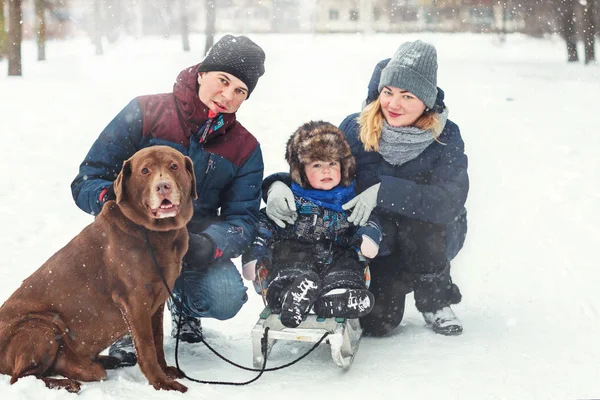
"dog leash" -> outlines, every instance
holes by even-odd
[[[266,368],[268,353],[268,336],[269,328],[266,326],[261,342],[261,353],[263,357],[263,364],[260,369],[246,367],[229,360],[214,349],[201,337],[201,341],[209,350],[224,361],[240,369],[255,372],[260,372],[257,376],[250,380],[243,382],[211,381],[200,380],[190,377],[180,368],[178,355],[183,305],[183,301],[185,298],[185,279],[183,280],[182,291],[182,298],[180,302],[173,293],[164,277],[154,251],[149,241],[147,229],[143,226],[144,240],[159,275],[173,302],[177,309],[178,316],[177,329],[177,333],[175,349],[175,360],[178,371],[187,379],[194,382],[207,384],[241,386],[246,385],[254,382],[260,378],[264,372],[271,372],[286,368],[295,364],[307,356],[318,347],[329,334],[329,332],[324,333],[322,337],[305,353],[296,359],[286,364],[276,367]],[[181,274],[185,274],[184,269]]]

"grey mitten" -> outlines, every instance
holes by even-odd
[[[292,224],[296,221],[297,217],[295,201],[292,190],[284,183],[276,180],[269,188],[267,195],[266,213],[269,218],[270,219],[281,228],[285,228],[285,223]]]
[[[353,208],[352,214],[348,217],[348,221],[357,225],[364,226],[367,222],[373,209],[374,209],[377,203],[377,199],[378,193],[381,183],[378,183],[368,188],[348,202],[341,206],[345,210]]]

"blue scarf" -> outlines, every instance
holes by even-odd
[[[310,188],[306,189],[295,183],[292,183],[291,188],[293,193],[297,196],[309,200],[319,206],[325,207],[325,208],[340,212],[344,212],[341,206],[350,200],[355,197],[354,185],[354,181],[348,186],[343,186],[339,185],[329,190],[322,190]]]

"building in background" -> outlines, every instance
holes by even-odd
[[[329,33],[416,32],[420,31],[497,33],[520,32],[538,36],[558,31],[559,26],[556,12],[558,5],[565,1],[574,1],[578,17],[582,15],[582,9],[588,1],[578,0],[380,0],[213,0],[216,8],[216,33]],[[182,21],[186,20],[190,33],[203,33],[206,25],[205,16],[206,0],[46,0],[46,29],[49,38],[62,38],[74,36],[91,35],[98,29],[110,43],[124,36],[161,35],[166,37],[180,34]],[[35,38],[35,19],[34,0],[23,0],[23,29],[25,39]],[[596,29],[600,28],[600,0],[596,1]],[[9,4],[5,1],[5,16]]]
[[[318,0],[315,9],[315,32],[403,32],[432,31],[457,32],[461,31],[486,32],[495,30],[494,7],[494,0]]]

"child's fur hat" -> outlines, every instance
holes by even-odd
[[[311,121],[300,126],[287,142],[285,158],[290,166],[290,172],[292,180],[303,188],[310,188],[310,186],[304,172],[304,165],[314,161],[339,161],[341,165],[341,179],[340,184],[348,187],[354,178],[356,164],[350,148],[345,139],[344,135],[337,127],[330,123],[322,121]]]

